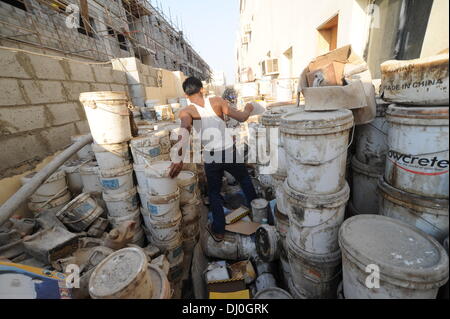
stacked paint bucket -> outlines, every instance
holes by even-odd
[[[173,286],[182,280],[182,265],[184,257],[182,242],[181,224],[182,218],[182,214],[180,208],[180,190],[178,187],[176,179],[172,179],[169,175],[171,165],[171,161],[158,161],[145,166],[145,173],[147,189],[146,197],[141,196],[142,207],[141,212],[144,218],[148,239],[152,244],[160,249],[167,257],[170,263],[169,278]]]
[[[136,222],[133,244],[143,246],[145,242],[145,236],[142,228],[136,188],[133,179],[133,168],[130,162],[130,156],[127,142],[132,139],[129,117],[129,100],[126,92],[88,92],[80,94],[80,100],[83,104],[94,141],[92,147],[98,166],[98,176],[108,213],[108,219],[114,228],[125,222],[132,221]],[[92,169],[96,164],[91,163]]]
[[[379,202],[377,188],[379,177],[383,175],[386,161],[388,124],[385,116],[388,104],[381,99],[377,99],[377,104],[376,117],[371,123],[357,126],[355,130],[355,154],[352,159],[352,198],[348,206],[351,215],[368,214],[379,214]]]
[[[42,212],[55,213],[59,211],[63,207],[71,200],[71,194],[68,188],[65,171],[61,170],[58,170],[49,177],[34,193],[29,199],[28,207],[34,214],[38,214]],[[36,171],[21,178],[22,185],[27,184],[36,173]]]
[[[199,193],[197,176],[194,172],[185,170],[187,171],[181,171],[177,179],[177,184],[180,191],[180,207],[182,214],[182,219],[181,230],[182,236],[184,257],[183,276],[183,280],[187,280],[189,277],[193,253],[195,246],[199,240],[200,232],[199,224],[200,218],[200,211],[201,203],[198,194]]]
[[[422,230],[435,238],[441,243],[449,236],[449,217],[448,213],[449,203],[449,151],[448,147],[449,129],[449,106],[419,107],[398,105],[392,104],[387,110],[386,117],[389,124],[388,135],[388,148],[384,177],[379,179],[380,214],[401,220]]]
[[[287,237],[287,249],[291,275],[290,290],[295,298],[304,299],[315,299],[336,298],[341,271],[341,254],[338,243],[338,231],[344,219],[346,205],[350,194],[350,190],[345,177],[350,131],[354,124],[353,113],[347,109],[327,112],[296,112],[285,115],[281,120],[281,128],[287,163],[287,177],[283,186],[284,194],[283,209],[289,214],[289,229]]]

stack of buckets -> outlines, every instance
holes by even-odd
[[[449,234],[449,149],[448,145],[449,137],[449,106],[438,107],[423,106],[425,107],[407,106],[393,104],[389,106],[385,116],[389,124],[387,141],[388,147],[385,174],[379,180],[380,214],[401,220],[419,229],[432,236],[442,244]]]
[[[142,228],[136,188],[133,179],[133,168],[130,162],[130,156],[128,148],[128,141],[132,139],[129,117],[129,100],[125,92],[88,92],[80,94],[80,100],[83,104],[94,141],[92,148],[98,163],[98,175],[108,213],[108,219],[114,228],[125,222],[130,221],[136,222],[133,244],[143,246],[145,242],[145,236]],[[95,168],[95,164],[91,163],[90,167]]]
[[[189,277],[193,253],[195,246],[199,240],[200,234],[199,222],[200,220],[200,211],[201,203],[199,197],[198,181],[197,176],[194,172],[186,170],[187,171],[181,171],[177,178],[177,182],[180,192],[180,206],[182,214],[182,226],[181,224],[184,256],[183,275],[183,280],[187,280]]]
[[[65,171],[61,170],[58,170],[49,177],[34,193],[30,198],[28,203],[28,207],[34,214],[38,214],[42,212],[56,213],[71,200],[71,194],[68,188]],[[36,171],[21,178],[22,185],[27,184],[36,173]]]
[[[354,124],[353,114],[348,109],[328,112],[296,112],[285,115],[281,120],[281,128],[287,163],[287,177],[283,185],[284,196],[283,209],[289,214],[289,229],[287,237],[287,249],[291,275],[291,279],[289,284],[291,293],[298,299],[321,299],[336,298],[337,289],[341,274],[341,254],[338,242],[338,231],[344,219],[346,205],[351,191],[345,179],[348,146],[350,131]]]
[[[182,214],[180,208],[180,190],[177,183],[177,179],[172,179],[169,175],[171,165],[171,161],[158,161],[145,166],[145,174],[147,190],[145,195],[141,197],[142,206],[141,211],[144,218],[148,239],[152,244],[160,249],[167,257],[170,264],[169,275],[169,279],[174,287],[182,281],[182,277],[184,254],[182,244],[182,235],[181,230]]]
[[[377,99],[377,105],[376,118],[371,123],[363,125],[357,126],[355,130],[355,145],[356,152],[352,159],[352,198],[348,205],[349,211],[351,216],[363,214],[379,214],[379,209],[377,188],[379,177],[383,175],[386,161],[388,124],[385,117],[386,111],[388,104],[381,99]]]

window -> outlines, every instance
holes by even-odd
[[[336,49],[337,48],[338,26],[339,21],[339,17],[340,16],[336,15],[330,19],[323,24],[318,28],[318,54],[320,55]]]
[[[127,41],[124,35],[120,33],[119,34],[118,32],[117,37],[119,44],[120,49],[127,51],[129,51],[128,44],[127,46]]]
[[[8,4],[15,7],[25,11],[27,11],[25,4],[24,5],[23,1],[13,0],[0,0],[0,1]]]
[[[94,33],[95,29],[95,23],[93,18],[89,17],[89,25],[87,26],[85,26],[85,22],[80,13],[79,17],[80,27],[78,28],[78,32],[82,34],[87,35],[90,37],[94,38],[95,37]]]

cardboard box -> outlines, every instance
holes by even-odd
[[[355,118],[355,124],[358,125],[370,123],[375,118],[376,112],[375,90],[372,81],[371,75],[367,65],[362,59],[353,52],[352,48],[348,45],[325,54],[314,59],[302,73],[299,80],[299,86],[298,90],[303,94],[305,102],[305,111],[326,111],[342,109],[351,109]],[[313,70],[319,70],[332,63],[340,63],[344,65],[343,77],[346,85],[342,86],[311,87],[308,83],[308,74]]]
[[[313,69],[309,68],[310,73],[307,73],[307,78],[309,88],[310,87],[338,86],[343,86],[344,84],[343,80],[344,70],[345,64],[340,62],[332,62],[324,66],[319,69]]]

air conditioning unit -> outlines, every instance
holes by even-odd
[[[246,33],[250,33],[252,28],[251,29],[251,24],[246,24],[244,27],[244,32]]]
[[[250,37],[247,35],[246,35],[242,37],[242,44],[249,44],[250,41]]]
[[[264,75],[268,75],[279,74],[279,68],[278,59],[268,59],[262,62],[262,70]]]

